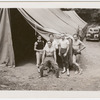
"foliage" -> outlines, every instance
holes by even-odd
[[[89,23],[95,23],[99,24],[100,22],[100,9],[81,9],[77,8],[73,9],[61,8],[61,10],[66,11],[64,10],[68,11],[71,10],[75,10],[78,15],[84,20]]]

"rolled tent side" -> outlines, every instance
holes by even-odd
[[[0,16],[1,21],[0,22],[0,64],[6,64],[7,66],[11,66],[11,67],[15,66],[14,52],[13,49],[12,38],[11,33],[10,22],[8,13],[8,9],[2,9],[2,12]]]

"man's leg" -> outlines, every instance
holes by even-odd
[[[40,52],[36,52],[36,58],[37,64],[36,64],[38,68],[38,72],[40,72],[40,67],[39,69],[40,65],[40,62],[41,56]]]
[[[40,64],[40,53],[38,52],[36,52],[36,64],[38,68]]]
[[[66,64],[66,66],[65,66],[67,70],[67,76],[69,76],[70,75],[69,68],[68,56],[67,54],[65,58],[64,56],[64,60]]]
[[[61,57],[62,61],[63,69],[62,73],[65,73],[66,72],[65,63],[64,57],[62,53],[61,52]]]
[[[56,51],[56,54],[58,66],[59,68],[61,64],[61,58],[58,53],[59,53],[59,52],[58,48]]]
[[[80,74],[82,74],[83,69],[81,68],[79,62],[80,64],[80,54],[77,54],[76,57],[76,62],[77,62],[79,66],[78,65],[79,73]]]
[[[73,55],[73,63],[75,66],[75,70],[76,68],[75,74],[78,74],[78,70],[80,75],[82,72],[82,70],[77,62],[76,63],[77,60],[75,55]]]
[[[47,65],[48,61],[47,57],[46,59],[45,57],[44,62],[40,67],[40,76],[43,77],[43,71]]]
[[[53,57],[50,57],[50,60],[49,60],[54,69],[56,73],[56,77],[59,78],[59,68],[57,63],[56,65]]]
[[[76,61],[79,65],[80,59],[80,54],[77,54],[76,57]]]

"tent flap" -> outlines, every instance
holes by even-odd
[[[0,64],[6,64],[10,66],[11,66],[15,65],[14,56],[13,48],[12,43],[11,33],[10,24],[8,13],[8,10],[7,9],[3,9],[2,12],[1,16],[0,17],[1,20],[0,25]]]

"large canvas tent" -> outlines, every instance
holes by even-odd
[[[69,11],[62,11],[66,14],[65,15],[70,17],[72,21],[73,20],[76,24],[77,22],[77,25],[83,29],[84,27],[84,25],[85,27],[87,23],[82,19],[79,17],[77,13],[73,10]]]
[[[48,38],[48,34],[50,33],[54,33],[52,34],[58,35],[62,33],[65,33],[73,35],[73,34],[77,32],[77,26],[75,22],[71,20],[71,18],[66,17],[64,13],[58,9],[0,9],[0,64],[7,62],[6,63],[11,66],[14,65],[15,65],[16,60],[23,59],[25,59],[26,54],[29,57],[34,54],[32,53],[33,49],[33,44],[35,40],[35,32],[39,33],[43,38],[47,40]],[[19,57],[17,56],[20,55]],[[22,52],[20,52],[21,50]],[[23,53],[23,56],[22,54]]]

